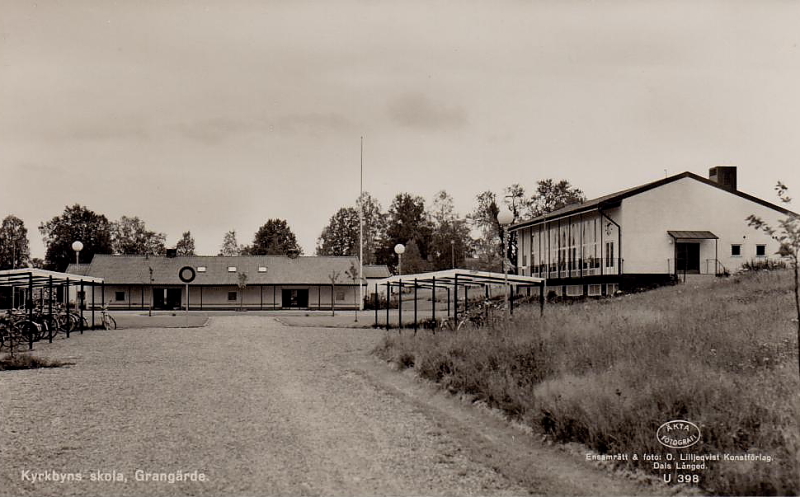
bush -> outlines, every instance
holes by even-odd
[[[364,300],[364,310],[375,310],[375,302],[374,298],[368,298]],[[385,297],[380,297],[378,304],[378,309],[383,310],[387,309],[387,301]],[[388,301],[389,309],[398,309],[398,301],[395,297],[394,299]]]
[[[783,270],[787,268],[787,264],[782,260],[777,260],[766,258],[756,260],[752,259],[743,263],[740,269],[740,272],[765,271]]]
[[[61,366],[74,364],[51,359],[41,358],[32,355],[24,354],[16,354],[0,360],[0,370],[17,370],[24,369],[47,368],[61,367]]]

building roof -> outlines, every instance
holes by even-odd
[[[419,286],[431,287],[435,284],[442,287],[463,286],[475,286],[502,285],[509,283],[524,286],[537,286],[545,282],[545,278],[512,274],[462,269],[450,269],[430,272],[411,274],[395,275],[380,281],[376,282],[378,288],[386,284],[406,287],[413,287],[415,283]]]
[[[737,190],[730,190],[716,182],[687,171],[682,173],[649,183],[617,192],[580,203],[572,204],[552,212],[512,225],[509,229],[513,231],[530,226],[585,212],[594,211],[600,209],[618,207],[623,199],[651,190],[684,178],[690,178],[746,199],[788,215],[798,215],[784,208]]]
[[[391,274],[387,266],[385,265],[363,265],[363,274],[364,278],[371,279],[380,279],[389,277]]]
[[[674,239],[686,240],[701,239],[699,240],[712,239],[719,239],[716,235],[709,231],[674,231],[670,230],[666,232]]]
[[[153,285],[180,285],[184,284],[178,277],[179,270],[187,265],[195,269],[196,277],[191,285],[238,285],[238,272],[247,274],[247,285],[295,284],[306,285],[331,285],[330,276],[334,271],[340,272],[336,284],[354,284],[353,280],[346,274],[352,266],[358,267],[358,257],[316,256],[302,256],[293,259],[285,256],[178,256],[173,258],[136,255],[106,255],[96,254],[90,264],[70,265],[66,272],[103,278],[107,285],[129,285],[150,284],[150,268],[152,268]],[[368,275],[367,268],[375,266],[365,266],[364,275]],[[206,271],[197,270],[204,267]],[[258,270],[266,267],[264,272]]]
[[[55,286],[66,284],[68,282],[72,285],[77,285],[82,282],[89,285],[100,284],[103,282],[102,278],[90,277],[83,274],[63,273],[35,268],[22,268],[20,269],[12,269],[0,271],[0,286],[21,287],[49,287],[51,284]]]

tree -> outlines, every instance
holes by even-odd
[[[513,184],[505,189],[504,202],[509,211],[512,213],[512,223],[521,219],[524,215],[524,211],[529,210],[533,202],[533,198],[529,199],[525,199],[525,190],[520,184]],[[501,239],[501,249],[511,266],[512,270],[518,266],[518,247],[517,232],[509,232],[507,234],[507,240]]]
[[[749,225],[763,231],[779,242],[780,246],[778,253],[782,256],[790,259],[794,274],[794,294],[798,343],[798,369],[800,373],[800,278],[798,264],[798,258],[800,251],[800,217],[794,214],[790,214],[785,218],[778,220],[778,227],[773,227],[757,216],[751,215],[746,218]],[[792,202],[788,194],[788,188],[783,183],[778,182],[775,189],[781,202],[788,205]]]
[[[364,264],[377,264],[377,254],[382,242],[386,235],[386,231],[387,215],[383,212],[381,204],[367,192],[363,192],[356,203],[356,207],[361,207],[363,219],[363,254]]]
[[[535,192],[527,202],[527,214],[531,217],[537,217],[554,211],[575,203],[580,203],[586,200],[584,193],[580,189],[573,187],[567,180],[561,180],[557,182],[551,179],[539,180]]]
[[[0,229],[0,269],[11,269],[25,267],[30,263],[30,255],[29,242],[27,236],[27,230],[22,220],[14,215],[10,215],[3,219]]]
[[[502,242],[503,228],[496,219],[499,212],[496,196],[493,192],[487,190],[476,196],[477,204],[474,210],[469,214],[467,219],[473,228],[482,234],[475,242],[475,251],[479,260],[479,267],[483,270],[496,271],[501,270],[503,249]]]
[[[408,245],[412,240],[416,242],[422,259],[427,259],[433,230],[425,210],[424,199],[418,196],[414,196],[406,193],[396,195],[388,212],[386,234],[377,254],[378,263],[386,264],[392,267],[396,267],[396,256],[394,252],[394,248],[397,243]]]
[[[443,190],[436,194],[430,214],[433,227],[429,257],[435,270],[447,269],[462,266],[472,242],[466,221],[458,217],[455,211],[452,197]]]
[[[353,262],[350,267],[346,272],[346,275],[353,281],[354,285],[356,284],[360,285],[361,284],[359,276],[359,269]],[[354,291],[355,317],[353,322],[358,322],[358,317],[359,305],[357,299],[358,293]]]
[[[431,270],[432,264],[423,258],[415,239],[411,239],[405,246],[405,251],[402,255],[402,274],[414,274],[426,272]]]
[[[40,225],[39,230],[47,247],[45,258],[46,267],[51,270],[64,271],[71,262],[75,261],[75,253],[72,249],[72,242],[77,241],[83,242],[83,250],[79,253],[80,263],[89,263],[95,254],[112,254],[111,225],[104,215],[98,214],[83,206],[76,204],[70,207],[66,207],[63,213]]]
[[[256,233],[252,245],[249,250],[251,255],[289,255],[292,251],[302,252],[294,234],[285,220],[279,219],[269,219]]]
[[[345,207],[339,209],[330,219],[328,224],[323,230],[317,241],[316,255],[347,256],[359,255],[359,217],[357,209],[350,207]]]
[[[243,250],[243,246],[239,245],[236,238],[236,230],[230,230],[224,235],[223,242],[222,246],[218,255],[225,256],[236,256],[241,255]]]
[[[190,231],[185,231],[182,235],[181,239],[177,242],[176,246],[177,256],[191,256],[195,255],[195,241],[192,236]]]
[[[336,212],[322,232],[317,241],[317,255],[351,255],[356,256],[360,255],[359,238],[360,234],[359,223],[359,206],[363,211],[363,254],[364,264],[373,264],[377,262],[376,254],[385,235],[386,223],[386,216],[382,211],[380,203],[366,191],[357,199],[355,207],[343,207]]]
[[[244,310],[244,304],[243,304],[245,289],[246,291],[247,281],[248,277],[246,273],[240,271],[237,275],[237,286],[239,290],[239,299],[240,301],[239,310],[242,311]]]
[[[131,255],[163,255],[165,251],[166,234],[148,230],[144,222],[136,216],[132,217],[122,216],[120,220],[112,223],[111,228],[112,249],[114,254]]]
[[[477,196],[478,205],[468,217],[470,224],[482,234],[475,244],[481,269],[497,271],[501,270],[503,257],[507,258],[513,267],[517,267],[517,252],[516,233],[509,233],[508,244],[503,239],[504,229],[496,220],[500,205],[494,192],[486,191]],[[524,188],[517,183],[505,188],[503,202],[512,213],[515,222],[527,217],[538,217],[571,204],[586,201],[582,191],[574,187],[566,180],[556,182],[551,179],[537,181],[536,191],[531,197],[527,197]]]
[[[527,199],[524,188],[519,184],[514,184],[505,188],[504,203],[512,213],[515,220],[518,220],[527,215],[534,198]]]
[[[335,286],[341,273],[340,271],[333,270],[328,276],[331,282],[331,304],[332,316],[335,316]]]

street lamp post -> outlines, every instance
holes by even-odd
[[[149,272],[150,294],[149,305],[148,316],[152,318],[153,299],[154,301],[153,290],[153,268],[148,266]]]
[[[504,276],[505,292],[506,316],[510,318],[510,308],[509,303],[510,299],[508,281],[508,269],[506,264],[508,252],[508,227],[513,221],[513,214],[506,208],[501,208],[497,216],[497,220],[503,229],[503,252],[502,263]]]
[[[76,265],[79,265],[79,255],[80,251],[85,247],[81,241],[75,241],[76,242],[73,242],[71,248],[75,251],[76,255]]]
[[[13,237],[12,254],[12,269],[16,269],[16,249],[17,239]],[[11,304],[12,310],[15,306],[15,299],[16,287],[12,286],[11,289]]]
[[[398,274],[402,275],[402,255],[405,251],[405,246],[402,244],[397,244],[394,248],[395,253],[398,255]]]
[[[451,240],[450,242],[451,246],[451,266],[454,270],[455,268],[455,252],[454,248],[455,244],[455,240]]]

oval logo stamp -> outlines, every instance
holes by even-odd
[[[694,423],[684,420],[673,420],[665,423],[660,426],[657,431],[657,441],[668,448],[680,449],[689,447],[698,443],[701,437],[700,429]]]

